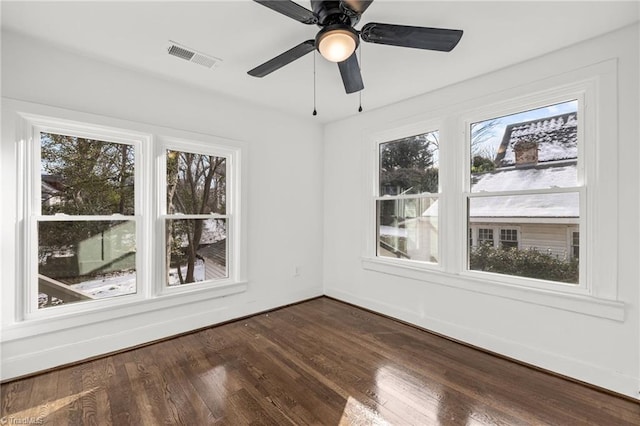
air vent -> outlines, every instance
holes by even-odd
[[[222,59],[207,55],[181,45],[172,41],[169,41],[168,52],[171,55],[192,62],[210,69],[216,68],[222,61]]]

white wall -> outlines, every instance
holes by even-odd
[[[17,272],[20,260],[15,250],[17,229],[16,180],[15,117],[3,116],[0,177],[2,183],[4,208],[0,212],[2,309],[2,380],[134,345],[320,295],[322,291],[322,162],[317,160],[323,157],[322,128],[317,124],[233,100],[81,56],[11,33],[2,33],[2,86],[3,106],[13,99],[81,112],[89,121],[97,119],[126,128],[163,127],[246,142],[248,156],[246,190],[248,265],[248,288],[245,292],[221,298],[202,300],[197,297],[181,299],[182,305],[167,304],[144,313],[136,313],[136,309],[123,309],[112,314],[122,316],[85,325],[83,316],[55,320],[55,327],[39,322],[30,325],[15,322],[14,292],[21,288]],[[299,276],[293,277],[294,266],[299,267]],[[25,107],[39,109],[38,104]]]
[[[396,104],[328,125],[325,130],[324,245],[324,294],[386,314],[495,352],[628,395],[638,398],[640,357],[639,289],[639,198],[638,57],[638,26],[633,26],[517,65]],[[456,111],[481,107],[483,103],[500,98],[502,92],[517,92],[516,88],[612,59],[617,60],[618,77],[618,125],[617,178],[625,184],[618,186],[618,216],[610,219],[617,221],[617,301],[624,303],[624,318],[611,319],[509,298],[510,292],[479,292],[441,283],[463,281],[462,277],[452,275],[444,278],[433,275],[425,279],[412,279],[363,269],[363,258],[367,219],[367,171],[369,134],[416,120],[431,120],[443,114],[455,117]],[[458,131],[450,142],[463,145],[462,131]],[[460,158],[458,169],[462,170],[464,158]]]

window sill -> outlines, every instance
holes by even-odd
[[[129,300],[118,304],[99,307],[93,306],[88,310],[80,306],[78,310],[61,312],[57,313],[52,311],[42,312],[37,312],[23,321],[16,322],[2,328],[2,342],[6,342],[72,328],[128,316],[141,314],[205,300],[219,298],[241,293],[247,291],[248,285],[247,281],[223,283],[210,288],[200,288],[173,294],[159,295],[153,298]]]
[[[413,265],[400,265],[396,262],[383,260],[376,258],[364,257],[361,264],[365,270],[457,288],[464,290],[553,308],[623,322],[625,318],[625,306],[623,302],[609,300],[582,294],[575,294],[543,289],[520,286],[458,274],[449,273],[436,269]]]

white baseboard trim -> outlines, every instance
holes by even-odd
[[[1,380],[4,382],[46,370],[134,347],[139,345],[217,324],[285,306],[324,295],[321,288],[313,288],[286,295],[281,297],[252,301],[238,306],[229,305],[213,310],[206,311],[174,318],[170,315],[163,316],[168,320],[152,322],[141,326],[119,331],[115,333],[78,341],[31,352],[26,351],[18,356],[2,359]],[[30,337],[17,342],[9,342],[13,345],[30,346]],[[13,353],[17,352],[14,347]]]
[[[428,316],[386,303],[352,294],[339,290],[325,287],[324,295],[418,326],[422,328],[483,349],[503,355],[528,364],[575,379],[640,400],[638,393],[639,387],[639,378],[623,374],[617,371],[608,369],[579,360],[544,351],[510,340]]]

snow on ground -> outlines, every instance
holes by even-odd
[[[205,269],[204,262],[198,260],[195,265],[194,276],[196,282],[205,281]],[[180,283],[177,268],[171,268],[169,271],[169,285],[171,286],[180,285]],[[187,265],[181,267],[181,272],[183,277],[185,277],[187,273]]]
[[[72,288],[79,290],[96,298],[104,298],[130,294],[136,293],[136,275],[135,270],[131,272],[127,272],[121,275],[107,276],[73,285]]]
[[[136,293],[136,275],[135,270],[118,275],[112,275],[94,279],[69,286],[75,289],[81,291],[98,299],[107,298]],[[195,281],[204,281],[205,277],[205,267],[203,261],[198,261],[195,266]],[[171,268],[169,275],[169,286],[180,285],[177,268]],[[48,297],[45,293],[39,293],[39,306],[42,307],[46,304]],[[187,266],[181,268],[183,276],[186,276],[187,270]],[[54,298],[53,305],[59,305],[61,301],[55,302],[59,299]]]

